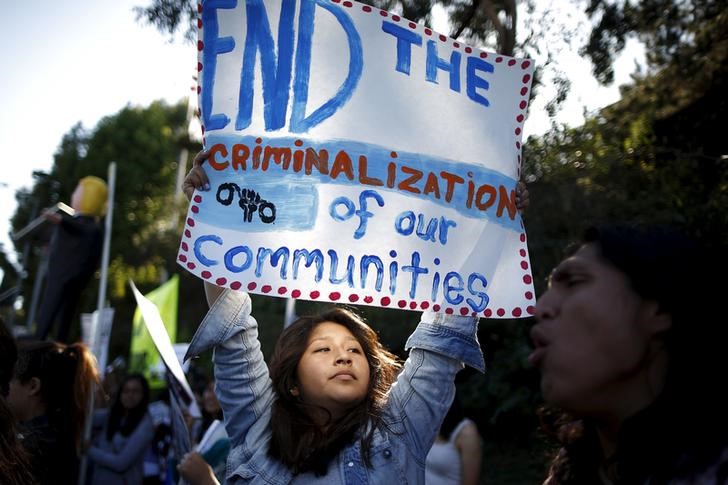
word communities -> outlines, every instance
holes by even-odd
[[[194,253],[198,261],[208,269],[221,265],[233,275],[246,274],[250,277],[260,278],[265,273],[274,273],[283,281],[301,281],[311,285],[325,281],[332,285],[347,287],[351,289],[373,289],[378,293],[396,295],[400,286],[407,291],[411,300],[423,294],[432,302],[445,301],[451,305],[467,304],[475,312],[482,312],[488,304],[489,298],[485,290],[488,283],[484,275],[474,272],[464,276],[454,270],[441,275],[437,268],[440,264],[439,258],[434,258],[431,266],[424,265],[420,252],[412,251],[404,262],[395,250],[390,250],[387,258],[371,255],[340,254],[334,249],[271,247],[253,247],[246,245],[228,245],[219,235],[199,235],[194,241]],[[214,259],[213,253],[220,249],[224,252],[222,260]]]

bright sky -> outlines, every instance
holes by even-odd
[[[53,156],[64,134],[79,120],[87,130],[93,128],[102,117],[115,114],[127,104],[144,106],[159,98],[174,103],[189,95],[196,64],[196,48],[178,38],[174,44],[152,27],[139,24],[132,10],[134,6],[145,5],[147,0],[118,0],[101,2],[97,0],[36,0],[31,2],[8,2],[3,9],[5,41],[0,51],[0,63],[4,73],[0,87],[0,145],[4,153],[4,169],[0,181],[0,242],[8,252],[12,246],[9,237],[10,221],[16,206],[14,195],[17,189],[31,186],[33,170],[49,171],[53,162]],[[589,74],[589,65],[575,53],[562,59],[572,75],[573,91],[558,120],[574,125],[581,122],[583,106],[594,109],[618,100],[617,88],[600,88]],[[544,91],[545,96],[530,109],[530,117],[525,126],[524,135],[541,133],[548,128],[548,118],[542,106],[548,94]],[[633,66],[632,55],[620,60],[617,79],[625,79]],[[447,33],[447,26],[436,22],[435,29]]]
[[[0,181],[0,241],[7,250],[12,247],[8,234],[10,227],[9,221],[15,210],[15,191],[22,186],[31,187],[33,170],[49,171],[53,162],[53,156],[64,134],[79,120],[88,129],[93,128],[102,117],[114,114],[128,104],[143,106],[162,98],[174,103],[187,96],[194,83],[192,77],[196,71],[196,48],[179,40],[174,43],[151,26],[144,26],[136,22],[132,7],[145,4],[145,0],[70,0],[61,2],[54,0],[37,0],[30,2],[8,2],[3,8],[5,41],[0,49],[0,64],[3,68],[0,95],[0,145],[4,153],[4,169]]]

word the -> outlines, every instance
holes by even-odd
[[[438,57],[437,44],[435,40],[428,40],[426,51],[426,63],[425,80],[432,83],[438,83],[437,77],[439,69],[449,74],[449,86],[452,91],[461,92],[461,53],[453,49],[449,60]],[[411,52],[413,46],[422,47],[422,35],[385,20],[382,25],[383,31],[394,36],[397,40],[397,52],[396,71],[410,76]],[[490,106],[490,101],[476,90],[488,90],[490,86],[489,82],[479,73],[494,73],[494,65],[475,56],[468,56],[466,62],[466,94],[469,99],[486,107]]]

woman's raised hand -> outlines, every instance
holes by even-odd
[[[210,153],[209,150],[202,150],[194,158],[192,168],[186,177],[182,185],[183,191],[188,201],[191,199],[195,189],[204,190],[210,190],[209,181],[205,172],[201,165],[208,158]]]
[[[529,192],[526,185],[523,181],[518,181],[516,188],[516,197],[515,195],[517,209],[520,211],[524,211],[530,204],[530,199]]]

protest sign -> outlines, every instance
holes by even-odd
[[[134,283],[130,280],[129,282],[143,320],[148,332],[168,371],[167,379],[170,392],[178,395],[188,411],[194,417],[201,417],[200,411],[176,353],[161,317],[158,307],[138,291]]]
[[[104,379],[107,371],[106,367],[108,356],[109,345],[114,313],[114,309],[107,307],[100,312],[97,310],[92,313],[81,313],[81,326],[82,340],[89,348],[96,358],[99,371]]]
[[[534,297],[525,231],[515,203],[515,185],[520,176],[522,134],[533,71],[533,62],[480,51],[391,13],[355,2],[336,0],[231,0],[200,4],[199,93],[205,146],[211,154],[204,166],[212,187],[194,194],[178,254],[178,263],[199,277],[220,286],[277,296],[496,317],[523,317],[533,313]]]

